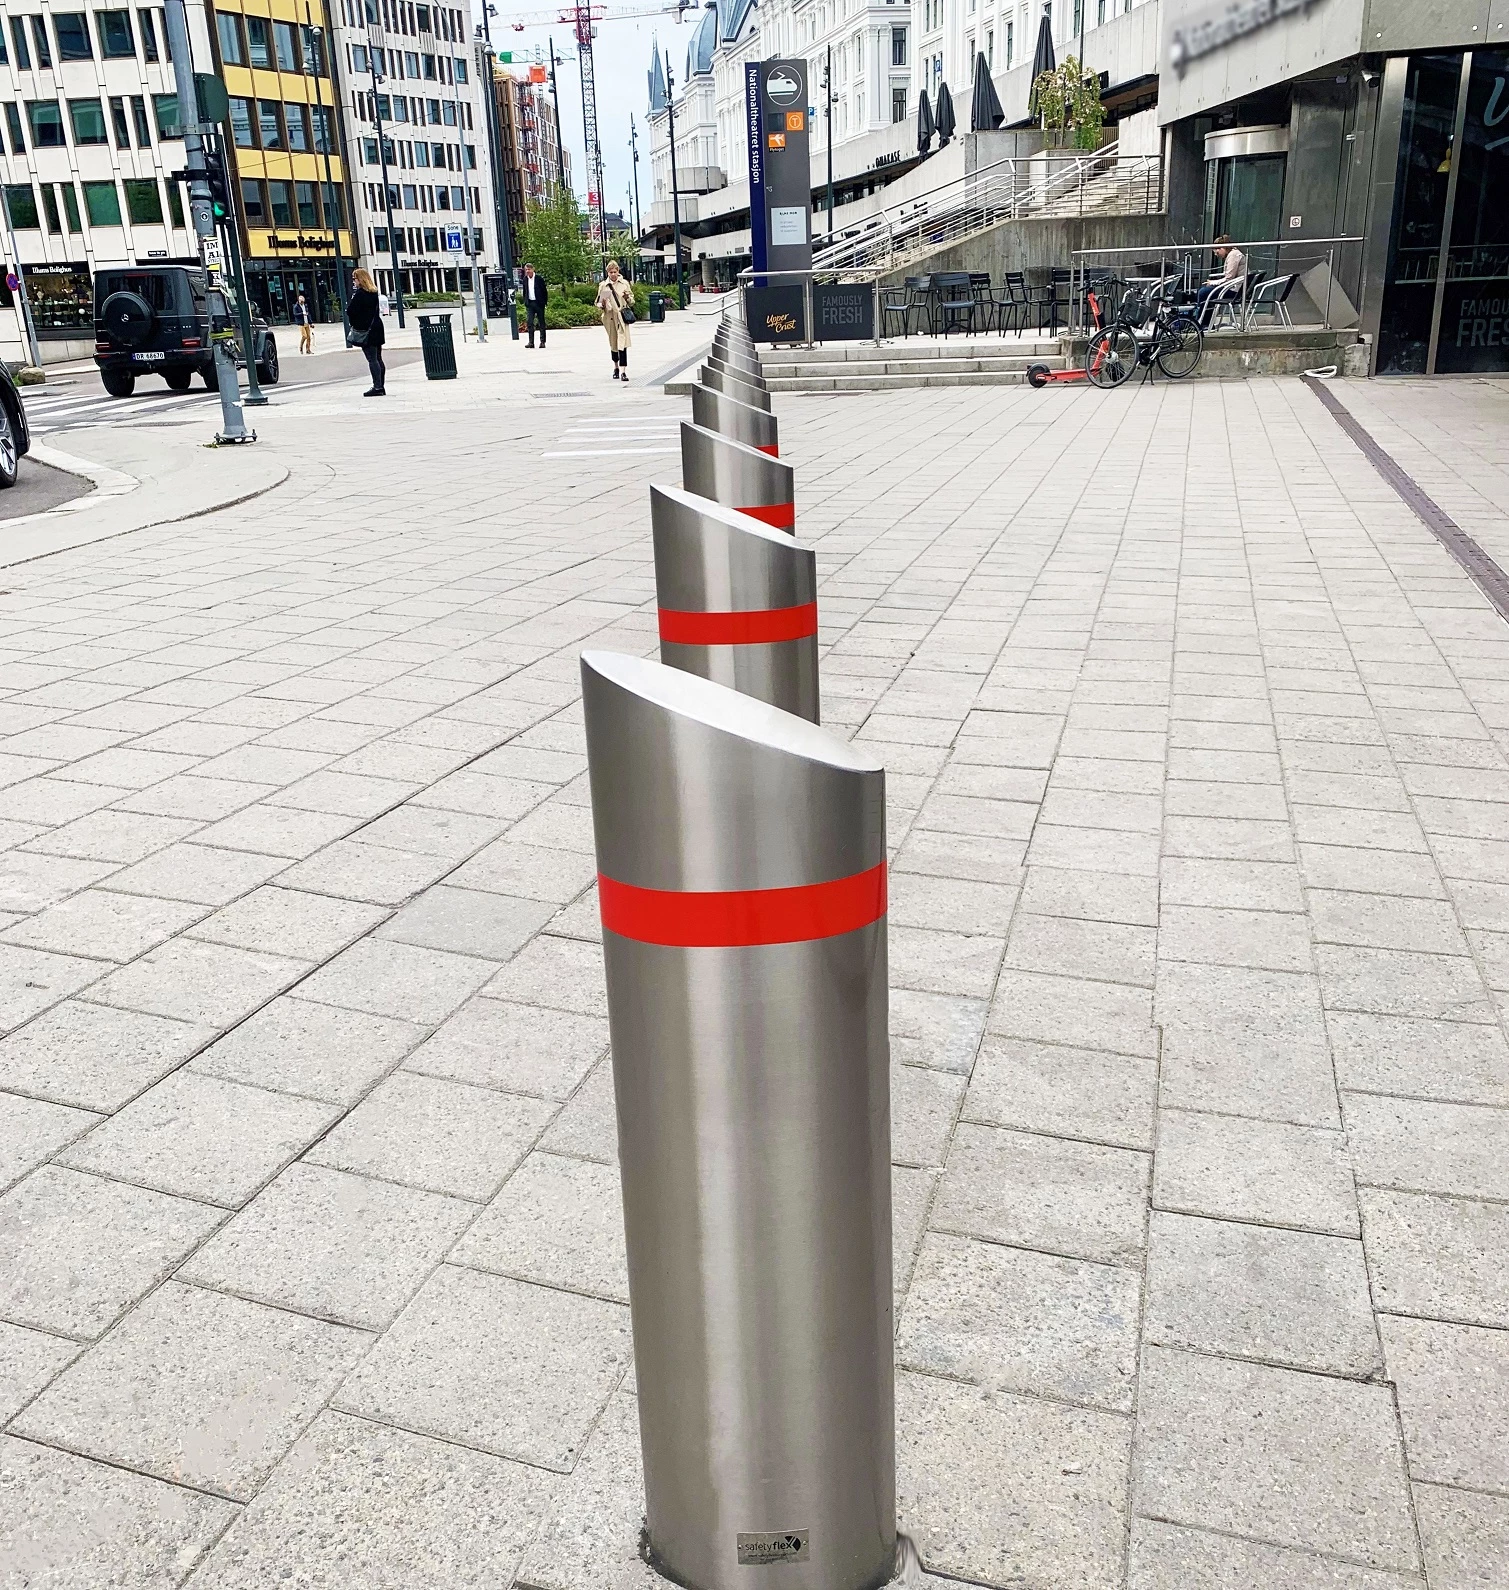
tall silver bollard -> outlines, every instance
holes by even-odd
[[[705,428],[683,421],[680,428],[683,484],[684,489],[751,516],[773,528],[795,532],[794,473],[791,467],[756,449]]]
[[[773,456],[778,456],[778,429],[776,417],[771,413],[698,383],[692,389],[692,415],[694,423],[732,437]]]
[[[727,373],[725,367],[705,362],[699,367],[697,379],[715,390],[725,392],[743,402],[768,410],[771,406],[769,393],[762,379],[757,383]]]
[[[654,485],[650,489],[661,662],[709,679],[812,721],[820,722],[815,551],[756,520],[688,491]]]
[[[715,350],[711,350],[707,357],[707,362],[713,366],[752,384],[765,385],[766,381],[762,366],[758,362],[744,359],[732,352],[721,355]]]
[[[735,358],[758,367],[761,362],[756,347],[752,341],[740,339],[732,335],[725,336],[715,335],[711,345],[711,352],[721,358]]]
[[[588,651],[581,660],[614,1074],[650,1559],[670,1579],[693,1590],[873,1590],[890,1578],[895,1555],[884,769],[816,726],[731,690],[645,659]]]

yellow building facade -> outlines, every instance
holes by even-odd
[[[209,31],[230,102],[226,139],[228,170],[244,254],[249,296],[274,323],[290,321],[301,293],[316,321],[338,319],[343,270],[346,281],[356,260],[346,168],[342,156],[339,89],[326,0],[207,0]]]

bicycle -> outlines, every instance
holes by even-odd
[[[1194,316],[1174,300],[1165,281],[1147,293],[1132,291],[1123,296],[1113,320],[1090,338],[1087,346],[1085,372],[1092,383],[1104,389],[1114,388],[1129,379],[1136,369],[1143,368],[1145,381],[1151,379],[1155,367],[1170,379],[1183,379],[1195,371],[1203,354],[1203,332]]]

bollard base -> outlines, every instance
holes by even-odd
[[[232,435],[217,433],[212,446],[226,446],[247,445],[255,442],[258,438],[254,430],[237,435]]]

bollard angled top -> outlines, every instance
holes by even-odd
[[[884,768],[878,761],[808,721],[716,683],[648,659],[590,650],[581,661],[598,871],[619,882],[656,890],[715,891],[787,888],[845,878],[885,863]]]

